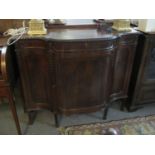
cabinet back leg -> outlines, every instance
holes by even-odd
[[[28,112],[29,124],[30,125],[32,125],[33,124],[36,117],[37,113],[36,111],[30,111],[32,112]]]

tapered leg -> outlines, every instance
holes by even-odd
[[[21,130],[18,117],[17,114],[17,113],[14,100],[13,96],[11,92],[11,90],[9,90],[9,96],[8,97],[9,103],[13,117],[15,122],[18,134],[21,135],[21,133],[22,135]]]
[[[59,127],[58,115],[54,113],[54,115],[55,127]]]
[[[106,103],[105,106],[103,113],[103,120],[107,119],[107,115],[109,110],[109,108],[112,104],[114,102],[110,101]]]
[[[36,111],[31,111],[29,112],[28,113],[29,121],[29,125],[32,125],[33,124],[36,117],[37,113]]]
[[[103,112],[103,120],[107,119],[108,109],[109,111],[109,107],[110,106],[106,105]]]

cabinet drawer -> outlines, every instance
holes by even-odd
[[[78,52],[78,51],[87,49],[88,50],[93,50],[104,49],[108,49],[113,47],[116,46],[116,40],[107,40],[103,41],[93,41],[77,42],[62,42],[64,43],[56,42],[52,43],[52,48],[56,50],[57,52],[68,51],[73,51]]]

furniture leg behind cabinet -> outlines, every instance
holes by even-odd
[[[4,47],[0,47],[0,97],[1,99],[6,98],[8,100],[11,111],[12,114],[15,122],[16,127],[18,134],[22,134],[21,131],[20,125],[16,109],[15,100],[13,92],[17,78],[14,68],[15,66],[13,65],[12,54],[13,51],[9,50],[12,48],[10,47],[2,46]]]

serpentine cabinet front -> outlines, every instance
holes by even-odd
[[[18,60],[23,91],[25,102],[25,109],[29,112],[41,109],[46,108],[53,110],[53,107],[56,112],[68,114],[78,112],[84,112],[93,111],[99,109],[105,105],[108,101],[111,93],[115,54],[116,44],[116,39],[101,41],[90,41],[84,42],[80,41],[74,42],[52,42],[41,40],[33,40],[29,39],[27,40],[20,40],[17,44],[16,49]]]
[[[99,34],[98,30],[63,30],[54,32],[50,35],[45,36],[41,38],[27,37],[19,40],[16,45],[17,58],[20,74],[24,99],[25,101],[25,109],[29,114],[31,120],[33,113],[38,110],[46,108],[52,111],[56,114],[69,114],[95,111],[107,106],[112,101],[119,99],[128,98],[128,89],[134,56],[138,37],[138,33],[134,31],[127,33],[116,33],[109,35]]]

